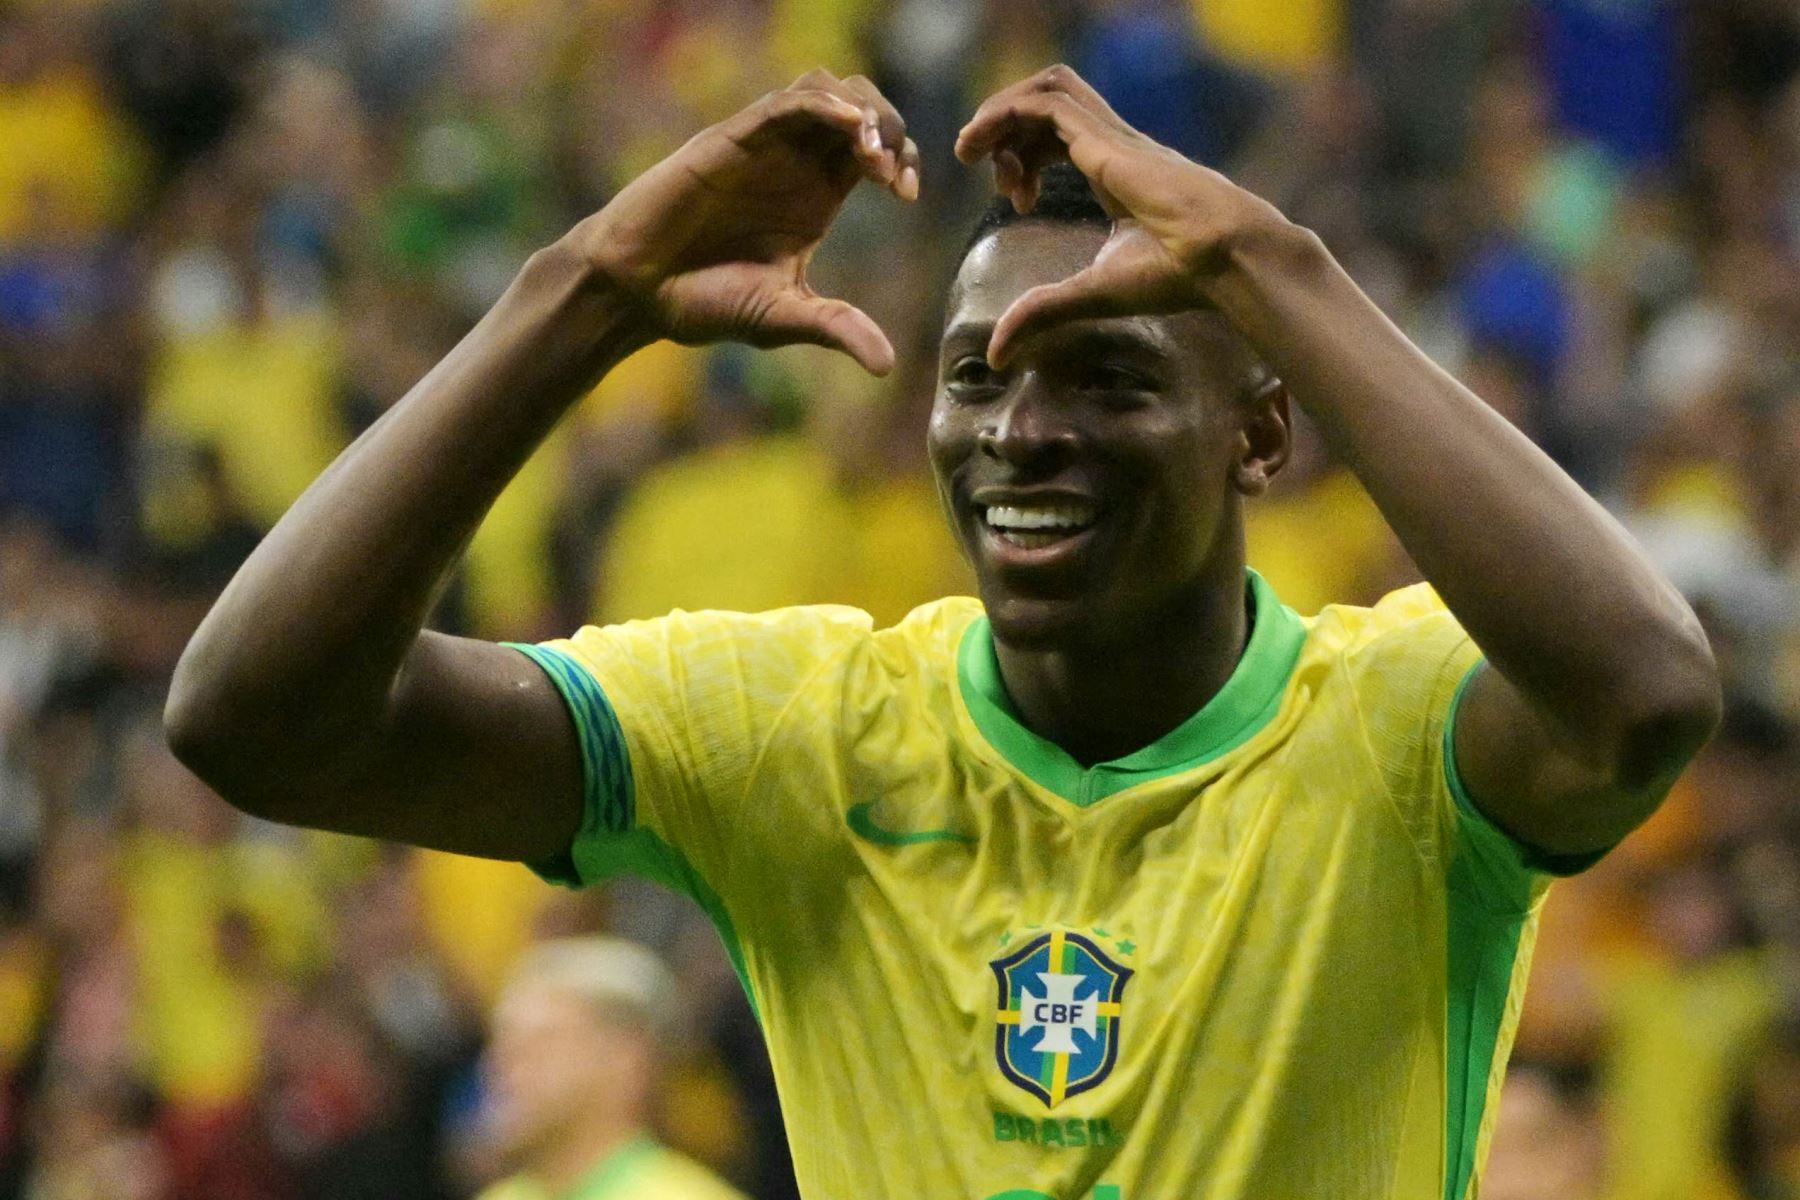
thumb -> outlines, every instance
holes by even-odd
[[[799,343],[816,344],[848,354],[873,375],[887,375],[895,365],[895,351],[883,331],[866,313],[847,302],[793,290],[777,293],[756,326],[755,341],[766,346]]]
[[[997,321],[988,347],[987,360],[996,369],[1003,367],[1017,345],[1048,326],[1065,321],[1112,315],[1118,311],[1120,298],[1104,285],[1097,271],[1091,265],[1060,281],[1031,288],[1015,299]]]

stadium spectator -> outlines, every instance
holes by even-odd
[[[481,1193],[481,1200],[741,1200],[741,1194],[697,1164],[658,1144],[650,1132],[668,1042],[682,1032],[678,988],[667,968],[648,949],[617,939],[590,938],[543,943],[528,952],[494,1009],[487,1069],[491,1092],[488,1132],[494,1152],[513,1174]]]

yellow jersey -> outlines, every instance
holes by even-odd
[[[988,621],[975,599],[934,601],[886,630],[855,609],[807,606],[755,615],[677,612],[527,648],[567,699],[580,735],[587,790],[584,822],[565,860],[535,866],[553,881],[579,885],[634,871],[692,894],[715,922],[763,1022],[803,1195],[864,1200],[1410,1200],[1473,1197],[1549,875],[1467,800],[1449,752],[1455,702],[1481,655],[1428,586],[1402,589],[1371,608],[1331,607],[1302,620],[1251,572],[1252,630],[1236,672],[1201,712],[1136,754],[1086,767],[1021,724],[1002,686]]]
[[[699,1164],[642,1136],[611,1152],[561,1195],[554,1194],[530,1178],[521,1175],[502,1180],[480,1193],[476,1200],[744,1200],[748,1198]]]

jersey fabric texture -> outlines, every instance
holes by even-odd
[[[556,1195],[523,1175],[501,1180],[479,1194],[475,1200],[748,1200],[745,1196],[699,1164],[642,1136],[614,1150],[566,1191]]]
[[[807,606],[756,615],[678,612],[526,648],[565,695],[580,736],[587,786],[585,820],[564,862],[535,864],[548,879],[575,886],[634,871],[693,895],[715,922],[764,1025],[803,1195],[1014,1200],[1458,1200],[1475,1194],[1549,872],[1473,807],[1458,782],[1450,747],[1455,704],[1481,655],[1427,585],[1396,591],[1371,609],[1333,606],[1302,620],[1251,572],[1252,631],[1236,672],[1200,713],[1140,752],[1086,768],[1020,723],[1001,682],[989,624],[975,599],[928,603],[888,630],[852,608]]]

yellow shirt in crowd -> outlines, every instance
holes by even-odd
[[[1347,470],[1335,469],[1291,492],[1278,483],[1276,493],[1244,505],[1247,558],[1294,610],[1310,616],[1332,603],[1363,602],[1376,596],[1393,550],[1394,538],[1379,510],[1355,477]]]
[[[833,459],[810,440],[798,437],[771,437],[721,445],[650,472],[637,487],[615,523],[604,549],[593,612],[604,622],[658,616],[675,608],[753,611],[817,602],[847,603],[865,609],[884,622],[896,621],[918,604],[966,589],[969,581],[928,481],[907,477],[848,484],[840,480]]]
[[[1192,0],[1196,20],[1206,48],[1223,58],[1251,68],[1298,73],[1320,65],[1338,51],[1343,32],[1343,0],[1281,0],[1280,4],[1265,0]]]
[[[260,527],[271,527],[342,448],[347,438],[338,412],[343,371],[341,336],[335,322],[324,314],[295,314],[253,323],[232,322],[166,337],[152,364],[145,424],[147,436],[183,445],[211,445],[219,451],[230,486]]]
[[[109,112],[97,83],[78,72],[52,71],[18,87],[0,87],[0,217],[0,247],[16,241],[26,230],[42,228],[46,221],[60,233],[91,235],[111,226],[124,216],[143,173],[145,155],[129,129]]]
[[[1610,983],[1609,1043],[1602,1083],[1612,1140],[1608,1155],[1607,1200],[1740,1200],[1723,1156],[1731,1113],[1780,1008],[1779,994],[1768,961],[1756,951],[1738,951],[1686,968],[1659,956],[1635,956],[1614,970]]]
[[[262,1067],[265,988],[271,973],[287,978],[321,966],[329,919],[312,887],[306,865],[298,856],[276,847],[242,843],[214,846],[145,830],[128,837],[121,860],[121,878],[128,897],[137,985],[136,1025],[148,1080],[177,1103],[225,1103],[245,1097],[256,1087]],[[235,961],[222,923],[238,917],[246,921],[246,961]]]

